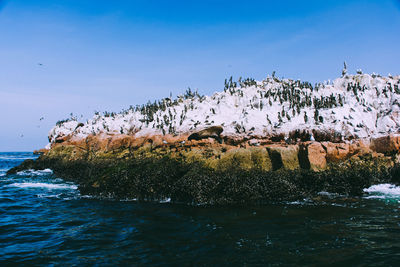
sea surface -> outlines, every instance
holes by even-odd
[[[7,176],[5,171],[27,159],[36,158],[32,153],[0,153],[0,266],[15,265],[39,265],[50,266],[91,265],[109,266],[122,265],[145,266],[223,266],[228,265],[237,266],[285,266],[289,265],[316,266],[400,266],[400,187],[384,184],[365,189],[364,197],[352,198],[321,192],[316,200],[307,199],[295,202],[273,203],[261,206],[223,207],[190,206],[171,203],[166,200],[161,203],[139,203],[134,200],[117,201],[110,199],[101,199],[80,195],[76,185],[53,175],[52,170],[26,171]]]

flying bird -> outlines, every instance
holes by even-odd
[[[43,66],[43,64],[42,63],[38,63],[39,66]]]
[[[40,121],[44,120],[44,117],[42,117],[39,119]]]

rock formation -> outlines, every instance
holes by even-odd
[[[200,202],[213,202],[215,191],[223,195],[223,202],[231,202],[233,196],[251,199],[265,199],[264,192],[271,200],[279,192],[294,197],[299,195],[294,191],[332,190],[336,192],[360,194],[362,187],[388,176],[388,172],[398,163],[400,148],[400,89],[400,76],[386,77],[365,74],[347,75],[332,82],[314,85],[308,83],[286,79],[268,78],[259,82],[248,79],[246,83],[226,83],[224,91],[207,97],[189,93],[174,100],[170,98],[115,113],[96,114],[93,118],[84,123],[74,118],[58,122],[48,135],[50,143],[45,150],[38,151],[41,155],[37,163],[29,162],[22,166],[29,167],[45,166],[59,170],[61,176],[85,176],[82,188],[91,192],[107,193],[110,188],[119,196],[132,195],[160,196],[174,192],[177,199]],[[236,187],[233,193],[221,185]],[[202,188],[202,193],[196,194],[196,188]],[[357,176],[354,181],[348,175]],[[327,180],[321,183],[321,177]],[[67,166],[74,171],[67,171]]]

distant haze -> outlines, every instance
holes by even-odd
[[[400,74],[400,2],[391,0],[335,1],[210,1],[136,1],[42,0],[30,1],[22,0],[0,1],[0,144],[0,151],[27,151],[44,147],[47,143],[47,134],[56,121],[68,117],[71,112],[83,119],[91,117],[95,111],[119,111],[124,108],[167,96],[183,93],[188,86],[204,94],[210,94],[223,89],[225,77],[252,77],[260,80],[276,71],[275,75],[316,82],[340,77],[343,61],[347,62],[350,74],[360,68],[365,72]]]

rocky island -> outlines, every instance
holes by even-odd
[[[225,89],[210,96],[203,96],[189,89],[175,99],[168,98],[127,109],[119,113],[99,113],[84,123],[73,117],[57,123],[49,134],[49,146],[39,151],[40,156],[36,161],[29,160],[8,172],[12,173],[29,168],[39,169],[50,168],[60,177],[74,181],[79,185],[80,193],[121,199],[156,200],[170,199],[176,202],[196,204],[260,203],[267,201],[285,201],[317,196],[321,191],[354,196],[362,195],[363,189],[373,184],[385,182],[399,183],[400,119],[400,76],[385,76],[364,74],[360,71],[351,76],[344,68],[342,77],[315,85],[297,80],[276,78],[274,74],[261,82],[253,79],[225,80]]]

